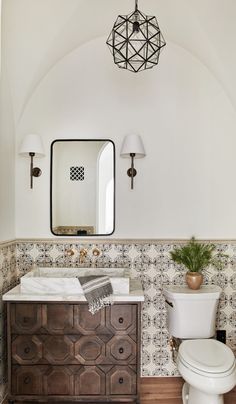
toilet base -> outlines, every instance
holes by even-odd
[[[200,404],[198,403],[205,404],[224,404],[224,399],[222,394],[220,395],[208,394],[197,389],[191,386],[187,383],[185,382],[182,389],[182,396],[183,404]]]

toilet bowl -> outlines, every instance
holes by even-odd
[[[183,341],[180,345],[177,358],[177,366],[180,373],[186,382],[186,383],[183,389],[183,404],[224,404],[223,395],[234,387],[236,383],[236,363],[234,355],[230,348],[218,341],[213,339],[199,339],[197,340],[189,340]]]
[[[236,364],[234,355],[230,348],[221,342],[214,339],[217,308],[221,292],[221,288],[214,285],[204,285],[198,290],[192,290],[184,286],[170,285],[163,288],[163,293],[166,301],[168,326],[171,339],[175,341],[183,341],[175,344],[178,350],[176,362],[179,371],[185,381],[182,392],[183,404],[224,404],[223,394],[231,390],[236,384]]]

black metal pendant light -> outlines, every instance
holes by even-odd
[[[166,43],[161,33],[157,20],[155,16],[147,16],[138,9],[138,0],[135,0],[135,12],[125,16],[119,15],[106,42],[113,56],[115,64],[120,68],[127,69],[133,72],[138,72],[142,70],[149,69],[158,64],[161,49],[166,45]]]

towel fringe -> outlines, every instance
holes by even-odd
[[[113,300],[113,296],[108,293],[109,294],[104,294],[104,295],[95,299],[93,299],[93,301],[89,303],[89,307],[88,310],[93,314],[94,314],[98,311],[104,307],[112,305],[114,303]]]
[[[93,315],[102,308],[109,305],[113,304],[113,289],[109,277],[105,276],[90,276],[86,277],[82,277],[78,279],[82,287],[83,291],[88,303],[88,309]]]

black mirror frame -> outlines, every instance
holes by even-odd
[[[106,237],[112,235],[115,231],[115,214],[116,186],[116,182],[115,184],[116,175],[115,177],[116,171],[115,146],[115,143],[110,139],[103,139],[97,138],[99,139],[56,139],[51,143],[50,152],[50,228],[51,232],[54,236],[61,237],[76,237],[81,238],[86,237],[84,238],[97,237]],[[52,205],[53,201],[52,194],[52,187],[53,159],[53,147],[54,143],[61,141],[59,142],[66,141],[75,142],[80,141],[88,141],[86,142],[98,141],[111,142],[113,146],[113,158],[114,162],[113,167],[114,189],[113,207],[114,211],[113,220],[113,230],[111,233],[105,234],[89,234],[85,235],[69,234],[58,234],[54,233],[52,223],[52,212],[53,208]]]

